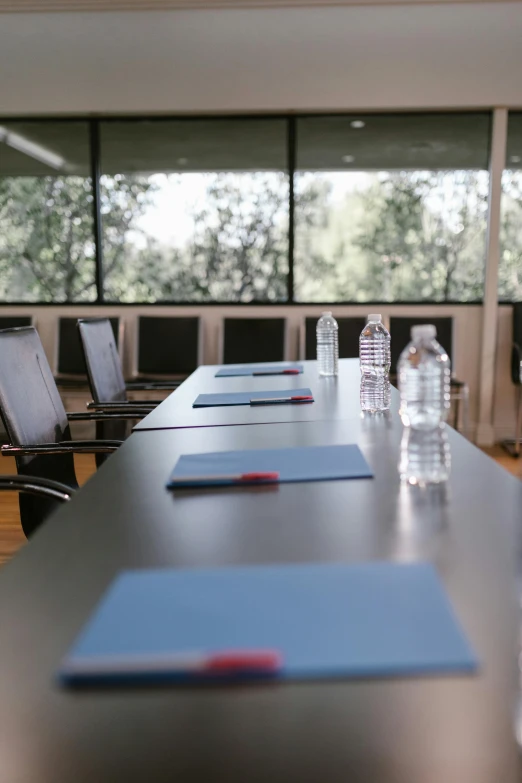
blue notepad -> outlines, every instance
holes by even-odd
[[[293,371],[292,374],[297,373],[301,374],[303,371],[303,364],[297,364],[281,363],[272,365],[266,364],[249,364],[241,366],[229,366],[221,368],[215,375],[215,377],[230,377],[260,375],[285,375],[285,371]]]
[[[357,444],[344,445],[248,450],[192,454],[185,454],[178,459],[167,486],[171,488],[203,486],[229,486],[237,484],[239,476],[263,473],[278,473],[277,482],[297,482],[342,479],[369,478],[374,475]],[[241,479],[241,483],[261,483],[255,479],[250,481]]]
[[[275,565],[201,570],[197,569],[126,571],[114,581],[60,667],[59,678],[64,684],[87,683],[184,681],[206,677],[193,671],[180,671],[180,662],[202,656],[223,655],[230,651],[278,650],[282,661],[275,677],[282,679],[362,678],[474,672],[478,666],[476,656],[462,631],[434,568],[428,564],[398,564],[374,562],[354,565],[336,564]]]
[[[193,408],[206,407],[233,406],[250,405],[252,399],[272,399],[285,398],[295,396],[309,396],[313,394],[309,388],[300,388],[296,389],[268,390],[228,393],[200,394],[193,403]],[[306,402],[302,403],[280,403],[283,404],[310,404]]]

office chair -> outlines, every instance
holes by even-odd
[[[151,408],[159,404],[159,400],[148,400],[128,401],[127,391],[156,390],[171,390],[178,387],[182,381],[130,383],[125,382],[121,367],[121,362],[110,321],[110,319],[94,318],[92,319],[78,319],[77,326],[84,364],[86,369],[93,400],[89,407],[103,408],[112,404],[116,407],[126,406],[130,407]]]
[[[515,399],[515,412],[516,416],[515,435],[514,439],[510,439],[502,441],[501,446],[512,456],[518,458],[521,452],[522,422],[522,303],[517,303],[513,305],[513,339],[511,355],[511,378],[516,390]]]
[[[0,415],[10,442],[1,449],[3,455],[14,456],[21,481],[41,481],[41,486],[49,481],[65,485],[70,493],[78,487],[75,473],[73,455],[77,453],[108,454],[118,449],[121,441],[72,441],[69,425],[71,421],[94,421],[107,418],[114,419],[123,414],[95,412],[66,413],[38,334],[34,327],[22,327],[0,331]],[[58,499],[51,494],[23,492],[19,497],[19,503],[22,527],[26,536],[30,536],[56,507]]]
[[[127,390],[122,371],[113,328],[110,319],[97,318],[99,319],[78,319],[77,324],[77,332],[90,388],[93,398],[92,402],[88,403],[87,408],[108,413],[133,413],[136,419],[144,418],[159,402],[143,400],[132,402],[127,399]],[[127,419],[110,421],[102,420],[96,422],[96,438],[103,440],[110,439],[124,440],[127,435]],[[98,454],[95,462],[99,466],[107,459],[107,455]]]
[[[359,358],[359,337],[366,324],[366,318],[360,317],[344,317],[336,318],[339,329],[338,333],[339,353],[340,358]],[[304,359],[316,359],[316,330],[318,318],[312,317],[306,317],[304,325]]]
[[[133,377],[150,381],[144,388],[164,388],[156,383],[157,379],[184,379],[196,370],[201,361],[201,340],[200,317],[158,316],[139,316],[137,323],[137,338],[132,371]],[[134,390],[136,386],[133,382],[129,387]]]
[[[224,318],[221,351],[221,363],[228,364],[276,362],[285,360],[287,322],[285,318],[237,318]]]
[[[55,354],[55,379],[60,386],[66,388],[86,387],[86,369],[82,350],[76,326],[78,318],[72,317],[59,317],[57,325],[57,334]],[[118,317],[110,317],[110,322],[117,346],[122,341],[122,326]]]

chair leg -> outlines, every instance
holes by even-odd
[[[455,430],[459,431],[459,424],[460,402],[460,394],[457,394],[454,398],[454,420],[453,425]]]
[[[522,428],[522,386],[517,386],[517,422],[515,432],[515,452],[518,458],[520,456],[520,432]]]
[[[522,422],[522,385],[517,385],[516,390],[516,419],[515,440],[506,440],[501,443],[502,447],[512,456],[516,458],[520,458],[521,445],[520,438],[521,440]]]
[[[463,434],[466,438],[470,438],[469,421],[469,388],[467,384],[462,388],[462,428]]]

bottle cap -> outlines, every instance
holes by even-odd
[[[436,329],[435,325],[429,324],[423,324],[421,325],[416,325],[411,328],[411,336],[412,340],[423,339],[434,339],[436,336]]]
[[[332,316],[332,311],[323,311],[321,315],[323,316],[327,316],[328,317]]]
[[[380,314],[369,314],[367,318],[368,322],[381,322],[382,320],[382,315]]]

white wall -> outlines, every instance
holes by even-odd
[[[0,115],[38,113],[199,112],[228,111],[382,109],[408,108],[522,106],[522,4],[497,2],[435,5],[359,6],[345,7],[102,13],[0,14]]]

